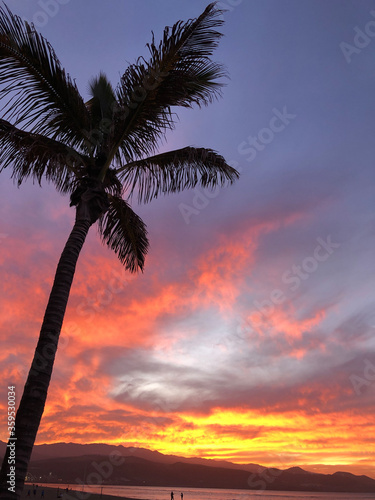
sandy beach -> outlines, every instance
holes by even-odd
[[[33,494],[33,487],[29,484],[25,484],[23,492],[21,496],[21,500],[112,500],[116,499],[127,500],[135,500],[129,498],[97,493],[93,493],[85,491],[84,492],[70,489],[67,492],[66,489],[62,488],[39,486],[36,490],[36,495]],[[44,496],[41,495],[44,490]],[[30,490],[30,495],[27,494]]]

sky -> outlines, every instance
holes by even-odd
[[[178,110],[176,129],[168,134],[160,150],[174,149],[190,145],[215,149],[242,174],[232,186],[210,192],[199,189],[161,198],[147,205],[132,204],[147,225],[151,244],[143,274],[128,275],[113,252],[102,246],[95,227],[91,229],[77,267],[37,444],[59,442],[124,444],[185,456],[196,456],[285,468],[295,465],[322,472],[341,470],[375,477],[375,267],[374,170],[375,148],[375,4],[366,0],[224,0],[218,5],[225,8],[222,40],[212,59],[225,65],[229,74],[222,98],[204,109]],[[3,171],[0,178],[1,372],[0,406],[5,413],[7,384],[15,384],[19,401],[33,354],[57,262],[75,218],[68,200],[45,183],[40,187],[28,181],[18,189],[10,179],[11,171]],[[198,16],[209,2],[198,0],[74,0],[6,0],[11,11],[32,22],[50,42],[64,67],[76,82],[84,98],[88,98],[88,81],[103,70],[115,86],[126,67],[140,56],[147,56],[146,43],[161,37],[164,26]],[[6,440],[6,428],[1,426],[0,439]]]

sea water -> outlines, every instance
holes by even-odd
[[[89,493],[103,493],[103,495],[109,495],[144,500],[171,500],[171,491],[174,491],[174,500],[180,500],[180,494],[183,493],[183,500],[285,500],[289,499],[294,500],[375,500],[375,493],[325,493],[303,492],[274,491],[260,490],[256,491],[235,489],[183,488],[120,486],[111,485],[99,486],[85,486],[83,491],[78,485],[69,485],[69,489],[75,489],[82,492],[82,496],[81,500],[89,500]],[[48,486],[59,486],[57,485],[45,484]],[[67,486],[59,485],[62,489]]]

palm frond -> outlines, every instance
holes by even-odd
[[[54,184],[60,192],[70,192],[73,188],[73,184],[74,178],[78,176],[87,159],[78,153],[73,149],[55,140],[42,135],[23,131],[13,125],[5,120],[0,119],[0,171],[9,167],[12,171],[12,177],[19,185],[25,180],[30,177],[36,180],[40,183],[43,177]]]
[[[103,120],[112,120],[113,110],[114,109],[116,100],[112,86],[105,74],[101,72],[98,77],[93,77],[89,83],[89,92],[92,97],[86,104],[92,117],[91,121],[93,126],[98,128],[103,124]]]
[[[10,120],[16,125],[25,129],[29,128],[33,132],[56,138],[73,146],[81,144],[84,138],[83,131],[89,129],[89,114],[83,100],[80,95],[76,85],[62,67],[53,49],[46,39],[36,31],[34,26],[30,25],[19,17],[12,14],[8,8],[0,7],[0,83],[2,87],[0,93],[0,98],[7,98],[4,107],[6,113],[4,117]]]
[[[212,149],[186,147],[181,149],[175,150],[132,162],[118,169],[116,174],[122,182],[130,197],[138,191],[138,201],[146,203],[157,197],[161,193],[165,194],[178,192],[199,185],[205,188],[213,188],[218,185],[223,186],[233,183],[239,176],[238,172],[227,164],[224,158]]]
[[[146,225],[142,220],[131,208],[126,201],[118,197],[110,196],[110,206],[108,210],[99,220],[99,231],[103,241],[115,252],[120,260],[128,271],[135,272],[140,268],[143,272],[145,258],[149,245],[147,234]]]
[[[151,56],[149,62],[142,58],[136,64],[129,66],[123,75],[116,91],[118,106],[115,120],[117,132],[110,157],[113,158],[119,147],[126,162],[155,152],[157,143],[167,129],[173,128],[174,121],[171,107],[175,106],[192,107],[195,103],[199,106],[206,105],[219,96],[222,83],[217,80],[226,74],[222,65],[212,62],[210,57],[222,34],[217,30],[223,22],[220,18],[221,11],[215,8],[215,3],[211,3],[198,18],[185,22],[179,21],[171,28],[165,28],[163,38],[159,45],[155,44],[154,38],[148,46]]]

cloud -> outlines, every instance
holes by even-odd
[[[174,452],[176,439],[185,446],[186,453],[273,464],[277,466],[276,453],[284,464],[294,465],[300,446],[308,447],[310,451],[303,454],[304,461],[316,462],[323,441],[327,446],[326,458],[342,454],[335,443],[336,436],[350,435],[351,419],[356,418],[356,426],[372,432],[372,384],[360,384],[361,394],[356,393],[351,376],[364,377],[363,347],[371,345],[371,301],[358,312],[358,306],[340,322],[335,316],[339,306],[331,292],[319,297],[318,276],[331,268],[328,261],[322,265],[295,292],[282,282],[282,274],[311,254],[317,245],[316,236],[311,238],[303,251],[290,259],[287,246],[276,254],[272,249],[278,234],[287,231],[292,236],[307,214],[289,212],[274,219],[235,223],[196,249],[181,265],[178,273],[159,272],[157,261],[166,261],[173,251],[157,240],[148,275],[132,276],[124,273],[115,258],[98,241],[95,232],[90,236],[79,263],[58,352],[49,396],[37,442],[70,441],[74,435],[81,442],[120,442]],[[19,346],[16,352],[3,351],[3,378],[15,379],[20,389],[26,376],[49,289],[54,257],[60,250],[57,243],[44,247],[37,243],[47,237],[44,230],[35,234],[27,246],[21,244],[22,238],[8,241],[3,257],[7,272],[7,295],[3,305],[2,326],[13,331],[13,338]],[[282,289],[286,300],[264,308],[274,289]],[[22,262],[29,262],[21,289],[16,281]],[[285,444],[292,434],[297,444],[290,447],[290,456],[283,455]],[[349,438],[341,439],[354,458],[357,452]],[[66,212],[62,211],[54,220],[58,224],[67,224]],[[349,357],[346,347],[349,342],[352,349]],[[337,411],[342,411],[340,424]]]
[[[165,149],[193,144],[216,148],[241,169],[241,180],[206,200],[187,225],[179,209],[181,202],[192,206],[197,193],[190,191],[157,200],[148,206],[133,206],[147,223],[151,245],[144,274],[134,276],[124,273],[114,254],[101,244],[95,229],[91,230],[79,260],[63,328],[46,407],[38,437],[39,442],[67,441],[128,443],[165,451],[281,466],[346,464],[356,471],[373,471],[373,401],[375,384],[368,362],[375,364],[373,278],[374,273],[373,146],[372,63],[375,49],[371,44],[348,66],[338,47],[354,23],[365,25],[370,7],[360,9],[352,2],[338,24],[335,10],[327,3],[313,8],[296,1],[288,12],[276,3],[271,15],[263,5],[243,2],[227,15],[220,55],[230,67],[232,79],[221,102],[205,110],[181,113],[183,123]],[[16,383],[19,400],[33,353],[56,266],[75,217],[66,197],[58,196],[51,185],[40,188],[27,181],[18,192],[2,172],[1,201],[0,249],[1,280],[0,338],[2,342],[0,405],[5,412],[6,382]],[[84,69],[79,54],[73,54],[60,28],[67,19],[77,46],[91,47],[90,33],[82,31],[83,6],[73,2],[44,28],[80,82],[97,73],[98,53],[87,50]],[[167,11],[150,4],[147,15],[137,24],[138,7],[123,17],[113,10],[110,36],[125,43],[113,45],[111,58],[102,43],[102,62],[116,79],[124,45],[129,41],[136,54],[138,41],[155,26],[161,33]],[[286,108],[297,118],[249,163],[237,147],[251,135],[258,136],[275,108]],[[320,238],[339,244],[326,260],[318,261],[315,253]],[[169,2],[178,19],[197,15],[194,7]],[[16,5],[20,13],[28,16],[28,7]],[[92,22],[99,22],[92,8]]]

